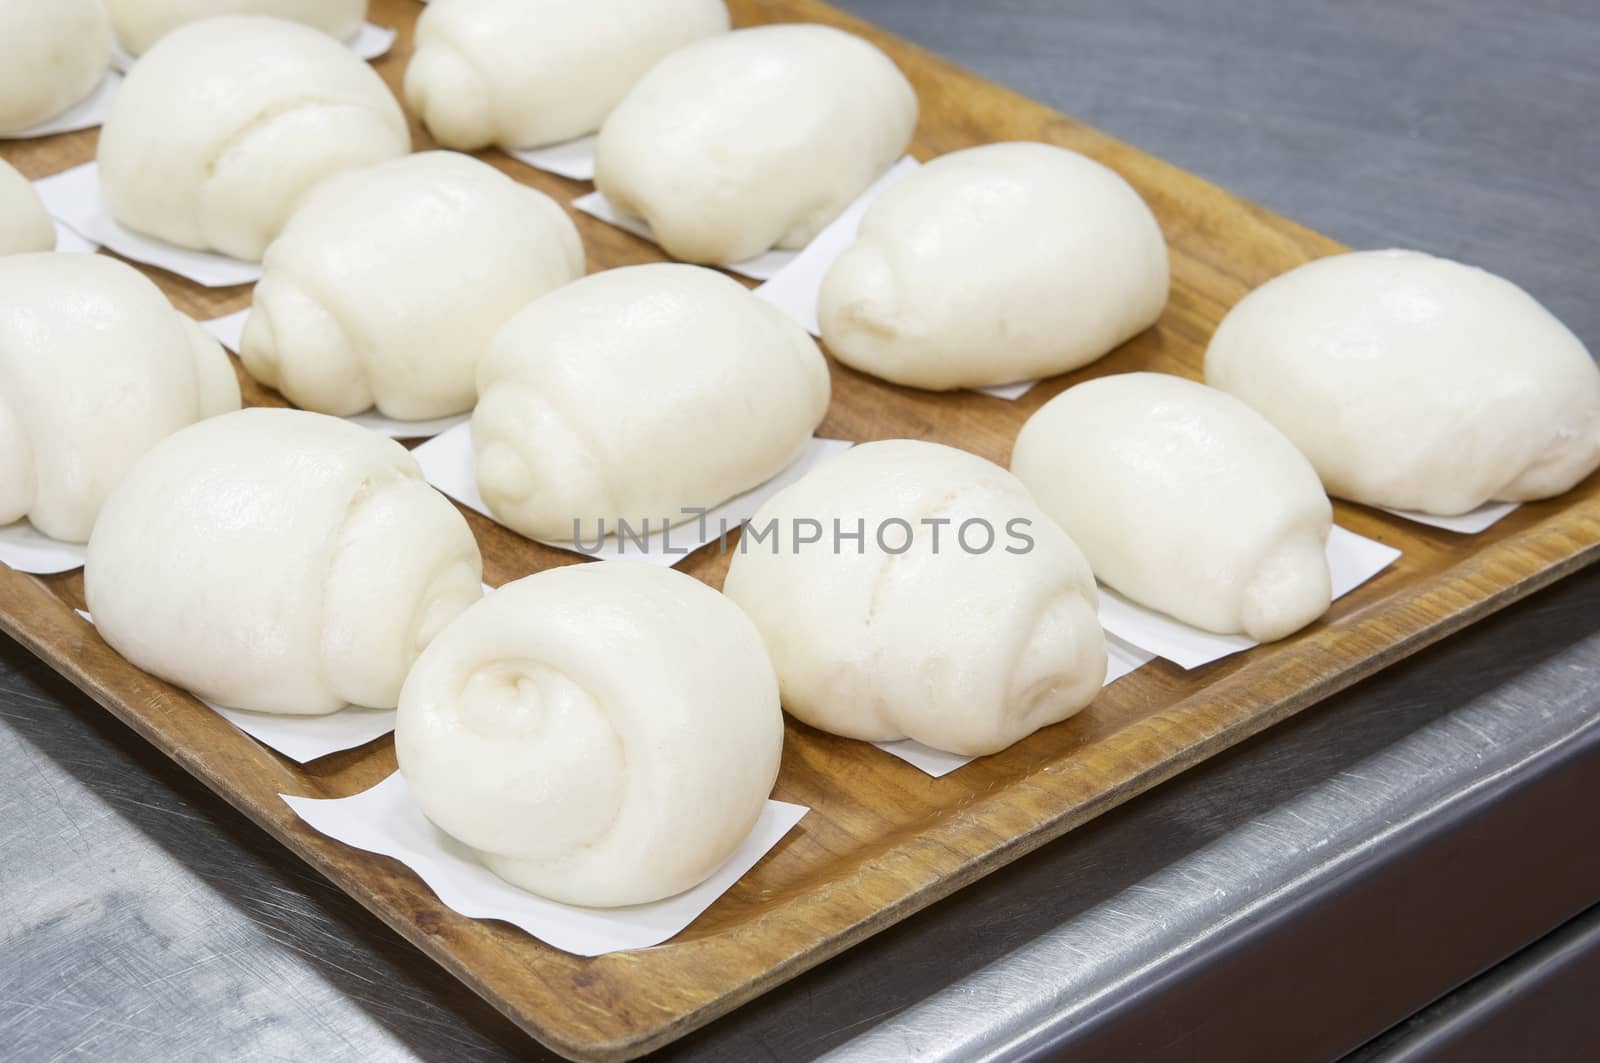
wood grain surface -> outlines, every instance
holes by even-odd
[[[83,605],[81,574],[36,579],[0,567],[0,626],[547,1045],[575,1059],[625,1059],[666,1043],[1166,778],[1600,556],[1600,476],[1561,498],[1524,507],[1480,536],[1459,537],[1356,506],[1335,505],[1339,524],[1405,551],[1396,565],[1336,604],[1325,619],[1294,638],[1187,672],[1157,660],[1110,687],[1081,715],[937,781],[866,744],[834,738],[790,721],[776,798],[810,805],[812,814],[695,924],[666,946],[586,960],[551,949],[506,925],[455,916],[400,864],[331,842],[300,824],[276,795],[345,796],[371,786],[395,768],[389,739],[299,767],[265,750],[187,695],[138,671],[115,655],[71,609]],[[1088,153],[1126,176],[1155,209],[1172,250],[1173,298],[1157,326],[1085,371],[1046,381],[1014,404],[974,393],[939,395],[890,386],[833,364],[834,400],[819,434],[856,441],[907,436],[950,443],[1003,463],[1025,417],[1066,386],[1091,376],[1148,368],[1197,377],[1205,342],[1227,308],[1258,283],[1340,245],[812,0],[732,0],[735,22],[816,21],[840,25],[880,44],[912,79],[923,107],[913,152],[922,160],[966,146],[1008,139],[1044,140]],[[533,544],[468,511],[484,553],[486,579],[495,584],[578,558]],[[31,178],[91,160],[97,133],[89,131],[36,141],[4,143],[0,153]],[[576,212],[592,270],[660,259],[653,246]],[[248,288],[207,290],[157,270],[147,270],[181,309],[205,318],[247,306]],[[410,0],[375,0],[372,20],[401,29],[395,49],[375,66],[398,90],[417,6]],[[587,189],[490,152],[487,161],[566,203]],[[682,569],[719,586],[727,562],[711,548],[688,558]],[[262,405],[281,401],[246,380],[246,401]],[[415,147],[432,146],[413,121]]]

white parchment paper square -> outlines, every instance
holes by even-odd
[[[395,858],[416,873],[448,908],[470,918],[495,919],[511,923],[549,945],[584,957],[655,946],[680,933],[768,853],[808,813],[806,807],[769,800],[748,838],[707,881],[682,894],[654,903],[614,909],[587,908],[557,903],[520,890],[494,875],[463,845],[427,821],[402,775],[398,771],[376,786],[351,798],[328,800],[279,795],[302,820],[319,832],[355,848]]]
[[[541,147],[509,150],[508,154],[531,167],[573,180],[592,181],[595,173],[595,149],[598,136],[590,135],[569,141]]]
[[[90,162],[32,182],[48,212],[82,237],[136,261],[162,268],[208,287],[223,287],[253,282],[261,275],[260,265],[216,253],[191,250],[133,232],[119,224],[112,216],[101,191],[97,163]]]
[[[83,566],[86,544],[62,542],[45,536],[24,519],[8,525],[0,526],[0,562],[17,571],[38,575],[47,575],[70,571]]]
[[[648,223],[642,219],[626,214],[619,210],[598,190],[573,200],[572,206],[590,215],[643,239],[656,243],[653,233]],[[726,264],[723,268],[757,280],[766,280],[774,276],[792,261],[797,251],[772,250],[740,262]]]
[[[933,777],[943,777],[977,758],[935,749],[910,739],[900,741],[872,743],[877,747],[914,766]],[[1156,655],[1133,646],[1107,632],[1108,667],[1103,686],[1107,686],[1154,659]],[[1091,706],[1083,711],[1093,711]]]
[[[709,510],[703,519],[696,519],[662,530],[658,519],[676,514],[651,515],[651,534],[643,538],[644,550],[631,538],[609,536],[598,552],[577,551],[572,543],[544,542],[549,546],[600,559],[633,559],[671,566],[699,548],[721,537],[725,528],[730,532],[752,516],[768,498],[795,482],[820,463],[852,446],[850,442],[812,437],[789,466],[768,481]],[[411,451],[422,467],[425,479],[440,491],[487,517],[495,518],[477,490],[470,424],[449,430]]]
[[[407,421],[383,416],[375,408],[344,419],[394,439],[418,439],[431,437],[466,423],[470,417],[469,412],[439,418],[417,421]],[[244,324],[251,310],[247,309],[198,323],[232,353],[237,354],[240,348]]]
[[[1475,534],[1485,530],[1518,508],[1519,502],[1489,502],[1467,513],[1453,516],[1439,516],[1417,512],[1385,508],[1383,511],[1410,521],[1461,534]]]
[[[256,741],[301,764],[338,752],[359,747],[394,731],[396,711],[392,709],[376,709],[350,706],[330,714],[306,716],[255,712],[219,706],[195,695],[196,699]],[[85,610],[75,610],[80,617],[92,624],[93,617]]]
[[[1260,644],[1242,635],[1221,635],[1208,632],[1137,604],[1106,587],[1101,586],[1100,620],[1106,631],[1189,670]],[[1400,551],[1334,525],[1327,546],[1334,600],[1342,597],[1377,575],[1402,555]]]

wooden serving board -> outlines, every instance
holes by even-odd
[[[83,605],[81,573],[37,579],[0,567],[0,626],[468,984],[541,1042],[576,1060],[622,1060],[667,1043],[1132,796],[1600,556],[1600,475],[1559,499],[1524,507],[1483,534],[1463,538],[1353,505],[1335,505],[1339,524],[1405,551],[1397,564],[1334,605],[1327,618],[1293,638],[1187,672],[1157,660],[1111,686],[1082,715],[937,780],[867,744],[835,738],[790,721],[776,798],[808,805],[813,811],[773,852],[683,934],[656,949],[586,960],[563,954],[508,926],[456,916],[401,864],[332,842],[299,823],[277,795],[346,796],[372,786],[396,767],[389,738],[300,767],[270,753],[191,698],[120,660],[72,610]],[[935,394],[894,387],[833,364],[834,398],[820,435],[859,441],[908,436],[950,443],[1004,464],[1020,424],[1049,397],[1085,378],[1144,368],[1198,377],[1205,342],[1225,311],[1252,287],[1306,260],[1342,250],[1341,246],[814,0],[730,0],[737,24],[812,20],[842,27],[879,43],[912,79],[923,107],[913,152],[922,159],[985,142],[1024,139],[1053,142],[1092,155],[1126,176],[1153,207],[1172,249],[1172,300],[1157,326],[1086,370],[1046,382],[1015,403],[973,393]],[[493,585],[577,558],[533,544],[468,511]],[[34,179],[92,159],[96,132],[0,145],[3,156]],[[577,213],[593,270],[660,259],[653,246]],[[419,7],[415,0],[373,0],[372,20],[401,30],[393,51],[375,66],[398,92]],[[148,269],[181,309],[206,318],[245,307],[248,289],[209,290]],[[516,178],[568,202],[587,189],[490,152],[484,158]],[[682,569],[719,586],[728,560],[711,547],[689,558]],[[280,402],[246,381],[247,402]],[[417,148],[432,143],[413,121]]]

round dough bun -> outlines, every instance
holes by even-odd
[[[298,23],[257,16],[226,16],[188,24],[166,35],[134,65],[116,94],[100,133],[98,156],[102,190],[114,218],[128,228],[188,248],[218,252],[257,262],[304,195],[326,177],[409,153],[409,132],[399,105],[377,74],[338,40]]]
[[[470,151],[495,145],[508,149],[537,147],[593,134],[639,78],[666,54],[700,39],[729,30],[729,15],[721,0],[432,0],[417,21],[414,52],[405,75],[406,102],[443,146]]]
[[[4,160],[0,158],[0,255],[53,250],[56,244],[55,226],[33,186],[17,170]]]
[[[500,329],[478,371],[479,403],[471,421],[479,492],[498,520],[532,539],[590,542],[617,531],[621,519],[633,530],[682,522],[772,478],[794,460],[826,413],[831,391],[827,363],[812,338],[789,318],[722,273],[688,265],[656,264],[606,270],[559,289],[529,305]]]
[[[1017,478],[998,466],[960,450],[928,442],[893,440],[863,444],[825,463],[766,502],[745,531],[725,581],[724,593],[747,612],[763,635],[779,676],[784,705],[796,718],[830,733],[871,741],[913,740],[964,756],[994,753],[1043,727],[1074,716],[1097,695],[1107,671],[1107,650],[1097,615],[1097,592],[1089,566],[1070,538],[1040,509]]]
[[[1214,633],[1243,634],[1262,643],[1284,637],[1321,617],[1331,602],[1331,579],[1325,550],[1332,523],[1331,507],[1309,462],[1265,419],[1229,395],[1195,382],[1160,373],[1132,373],[1101,378],[1072,387],[1045,404],[1026,422],[1015,443],[1011,467],[1043,507],[1082,548],[1098,579],[1132,600]]]
[[[261,15],[296,22],[312,27],[341,41],[353,39],[366,15],[368,0],[102,0],[109,12],[118,43],[129,55],[140,56],[159,39],[183,25],[209,18],[228,15]]]
[[[1166,303],[1169,284],[1168,254],[1162,233],[1148,206],[1121,176],[1083,155],[1043,143],[1002,143],[973,148],[938,157],[883,192],[864,213],[856,241],[831,265],[820,288],[818,314],[824,341],[840,362],[895,383],[933,389],[983,387],[1060,374],[1091,362],[1155,323]]]
[[[476,401],[476,369],[496,330],[532,300],[584,274],[584,252],[578,232],[563,208],[545,194],[516,182],[483,161],[451,152],[429,152],[400,158],[332,177],[310,192],[266,253],[241,344],[241,358],[249,373],[302,408],[346,417],[375,407],[388,418],[420,420],[469,411]]]
[[[680,893],[704,881],[725,862],[755,826],[777,776],[784,735],[777,683],[757,630],[732,603],[690,576],[643,562],[610,561],[547,570],[506,585],[470,608],[440,634],[416,662],[401,694],[394,741],[400,769],[429,820],[479,854],[488,869],[520,888],[562,903],[602,908],[647,903]]]
[[[85,98],[99,85],[110,67],[113,45],[110,22],[99,0],[0,0],[0,135],[20,133],[60,115]]]
[[[676,259],[707,264],[737,262],[776,247],[795,250],[806,245],[906,151],[916,123],[918,104],[910,83],[886,55],[859,37],[823,25],[760,26],[710,37],[668,55],[641,78],[603,124],[596,147],[596,187],[619,209],[648,221],[659,244]]]
[[[412,660],[446,624],[482,595],[480,554],[466,522],[453,505],[423,481],[415,460],[397,442],[347,421],[294,409],[252,408],[204,421],[167,438],[137,462],[106,503],[88,545],[84,580],[89,609],[104,640],[136,666],[224,707],[292,715],[323,715],[350,704],[392,709]]]
[[[1491,501],[1523,502],[1568,491],[1600,465],[1600,373],[1581,341],[1532,297],[1512,283],[1483,270],[1415,251],[1390,250],[1336,255],[1297,268],[1258,288],[1233,308],[1217,329],[1206,354],[1207,382],[1238,396],[1278,426],[1310,459],[1331,495],[1376,506],[1441,515],[1463,514]]]
[[[240,408],[240,392],[232,365],[216,341],[170,304],[160,290],[138,270],[107,256],[45,252],[0,256],[0,526],[26,517],[41,533],[62,541],[86,542],[104,501],[135,460],[161,440],[197,420]]]

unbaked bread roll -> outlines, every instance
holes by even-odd
[[[1122,177],[1086,156],[1043,143],[1000,143],[941,155],[883,192],[864,213],[855,242],[832,264],[821,286],[818,308],[822,337],[836,358],[848,365],[899,384],[934,389],[982,387],[1056,375],[1093,361],[1154,323],[1166,303],[1169,281],[1167,249],[1160,229],[1148,206]]]
[[[1069,537],[1042,512],[1015,476],[975,455],[933,443],[894,439],[857,446],[770,498],[744,532],[723,591],[753,619],[771,653],[787,711],[815,727],[848,737],[875,741],[909,739],[966,756],[993,753],[1084,708],[1102,687],[1108,655],[1097,615],[1097,591],[1087,562]]]
[[[55,226],[33,186],[10,164],[0,158],[0,255],[53,250],[56,243]]]
[[[480,402],[471,418],[478,488],[497,520],[537,540],[588,540],[616,532],[619,518],[637,531],[646,519],[655,528],[692,519],[685,507],[710,508],[773,477],[795,458],[827,411],[831,387],[825,361],[813,340],[794,322],[722,273],[687,265],[655,264],[603,271],[548,294],[511,319],[495,338],[478,372]]]
[[[569,140],[595,132],[636,81],[663,56],[694,41],[728,30],[729,18],[723,0],[433,0],[417,20],[414,52],[405,74],[406,101],[435,138],[446,147],[472,151],[492,145],[508,148],[528,148]]]
[[[86,542],[104,500],[132,463],[157,442],[197,420],[240,408],[240,394],[233,368],[219,345],[188,317],[174,310],[160,290],[137,270],[105,255],[33,253],[0,257],[0,526],[26,517],[43,534],[66,542]]]
[[[602,126],[596,149],[596,186],[619,210],[648,220],[660,245],[676,259],[709,264],[735,262],[775,248],[802,248],[907,150],[919,110],[913,88],[889,58],[862,38],[822,25],[772,25],[710,37],[670,54],[642,77]]]
[[[136,666],[226,707],[294,715],[324,714],[351,705],[394,707],[407,669],[436,633],[482,594],[480,554],[461,513],[422,480],[417,464],[398,443],[347,421],[293,409],[251,408],[196,424],[162,442],[139,460],[107,501],[88,546],[84,589],[97,629],[110,645]]]
[[[1132,373],[1101,378],[1071,388],[1048,402],[1027,421],[1015,443],[1011,466],[1042,506],[1083,549],[1097,577],[1132,600],[1214,633],[1244,634],[1262,643],[1285,637],[1323,615],[1332,600],[1326,544],[1331,528],[1331,507],[1309,462],[1266,420],[1228,394],[1182,378],[1156,373]]]
[[[229,16],[188,24],[165,36],[135,64],[117,92],[101,130],[98,152],[101,187],[114,218],[128,228],[189,248],[217,251],[256,262],[306,192],[329,176],[408,153],[409,131],[397,102],[377,74],[340,42],[305,25],[258,16]]]
[[[109,69],[113,46],[110,22],[99,0],[0,0],[0,134],[19,133],[52,119],[87,97],[100,83]]]
[[[203,19],[227,15],[254,15],[269,16],[308,25],[341,41],[353,39],[366,15],[367,0],[105,0],[118,41],[124,50],[135,57],[145,52],[160,38],[183,25]]]
[[[1265,284],[1235,306],[1216,331],[1205,357],[1208,383],[1237,395],[1273,422],[1309,457],[1331,495],[1378,506],[1443,515],[1463,514],[1489,501],[1531,501],[1565,492],[1600,465],[1600,374],[1581,340],[1520,287],[1483,270],[1413,251],[1391,250],[1337,255],[1299,267]]]
[[[754,827],[777,776],[784,732],[776,679],[758,633],[736,607],[703,583],[670,569],[637,562],[601,562],[539,572],[498,589],[450,624],[417,660],[401,694],[394,741],[399,767],[428,819],[477,853],[489,869],[515,886],[566,904],[608,907],[652,902],[696,886],[723,864]]]
[[[474,405],[476,367],[497,329],[533,299],[584,274],[584,252],[576,228],[557,202],[471,157],[448,151],[407,156],[331,178],[311,192],[267,250],[239,351],[249,373],[305,409],[348,417],[374,406],[391,419],[420,420],[467,411]]]

